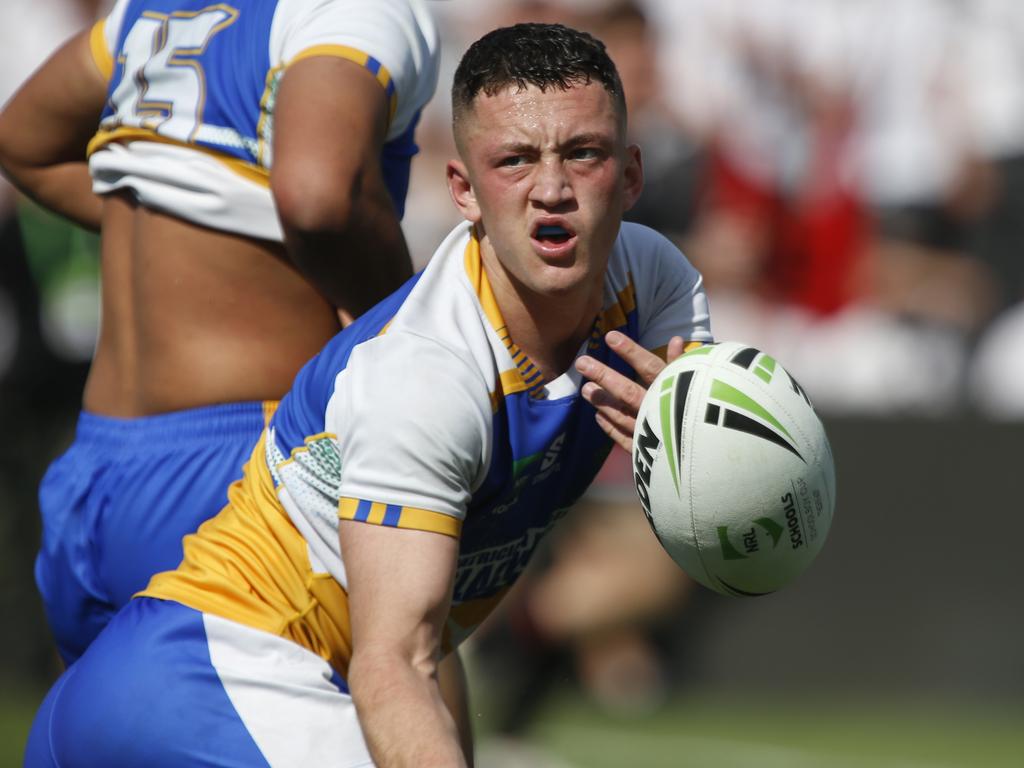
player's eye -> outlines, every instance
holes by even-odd
[[[526,155],[510,155],[500,159],[498,163],[499,167],[518,167],[526,164],[527,160]]]
[[[577,147],[570,151],[568,158],[574,160],[591,160],[598,159],[601,155],[601,151],[596,147]]]

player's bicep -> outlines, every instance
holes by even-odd
[[[6,167],[42,167],[68,162],[84,161],[89,140],[94,135],[106,99],[107,78],[95,56],[93,34],[87,30],[73,37],[41,66],[8,102],[0,116],[0,153]]]
[[[389,107],[386,91],[369,70],[345,58],[330,56],[312,56],[290,63],[280,85],[275,108],[271,185],[283,224],[312,229],[314,225],[303,226],[304,221],[335,212],[342,219],[358,195],[380,186],[379,155],[386,131]]]
[[[442,633],[451,599],[458,547],[457,538],[423,531],[391,528],[351,521],[340,521],[339,538],[346,570],[352,638],[354,654],[375,653],[398,656],[413,666],[427,666],[432,669],[439,657]]]

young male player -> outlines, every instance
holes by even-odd
[[[0,116],[0,165],[13,182],[38,202],[102,234],[102,327],[73,447],[52,465],[39,491],[44,529],[35,574],[62,657],[73,662],[117,610],[157,572],[181,562],[181,538],[221,508],[270,411],[298,371],[340,328],[338,313],[355,317],[402,284],[412,269],[400,226],[418,115],[437,85],[438,47],[435,30],[421,0],[118,0],[105,20],[71,40],[24,86]]]
[[[712,340],[700,276],[668,241],[644,227],[620,223],[643,186],[639,149],[625,144],[626,114],[619,77],[599,41],[561,26],[530,24],[495,30],[470,47],[457,70],[453,90],[454,130],[460,158],[447,166],[450,193],[467,220],[444,240],[426,270],[339,334],[300,372],[261,438],[226,508],[185,541],[185,557],[178,569],[155,576],[141,596],[131,601],[51,691],[36,718],[25,761],[30,766],[177,765],[457,766],[467,764],[467,739],[441,700],[437,663],[479,624],[520,574],[539,540],[586,488],[615,440],[628,447],[639,398],[663,363],[648,349],[680,354],[685,343]],[[631,364],[644,383],[632,383]]]

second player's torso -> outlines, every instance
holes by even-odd
[[[392,102],[392,118],[381,157],[386,183],[399,212],[404,203],[416,116],[434,89],[437,43],[427,14],[404,0],[316,3],[299,0],[242,0],[217,4],[200,0],[119,0],[106,21],[93,29],[92,48],[97,65],[109,75],[108,101],[89,151],[94,190],[104,197],[102,261],[103,286],[101,335],[83,401],[86,409],[103,415],[132,417],[226,402],[280,399],[300,367],[340,329],[335,313],[321,294],[301,277],[286,256],[270,186],[276,92],[288,64],[303,55],[327,55],[353,60],[373,73]]]
[[[279,399],[287,391],[296,371],[340,328],[333,309],[290,263],[279,244],[211,230],[141,206],[126,195],[114,194],[105,197],[102,251],[102,323],[100,336],[84,397],[85,409],[108,416],[132,417],[227,402]]]

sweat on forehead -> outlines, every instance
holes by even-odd
[[[552,88],[563,90],[593,82],[600,83],[612,97],[617,109],[625,116],[625,105],[622,86],[617,70],[606,52],[604,44],[590,35],[559,24],[524,23],[494,30],[478,40],[466,51],[456,71],[452,89],[453,116],[457,122],[462,113],[472,108],[474,100],[481,93],[491,96],[508,88],[524,89],[533,86],[544,92]]]

